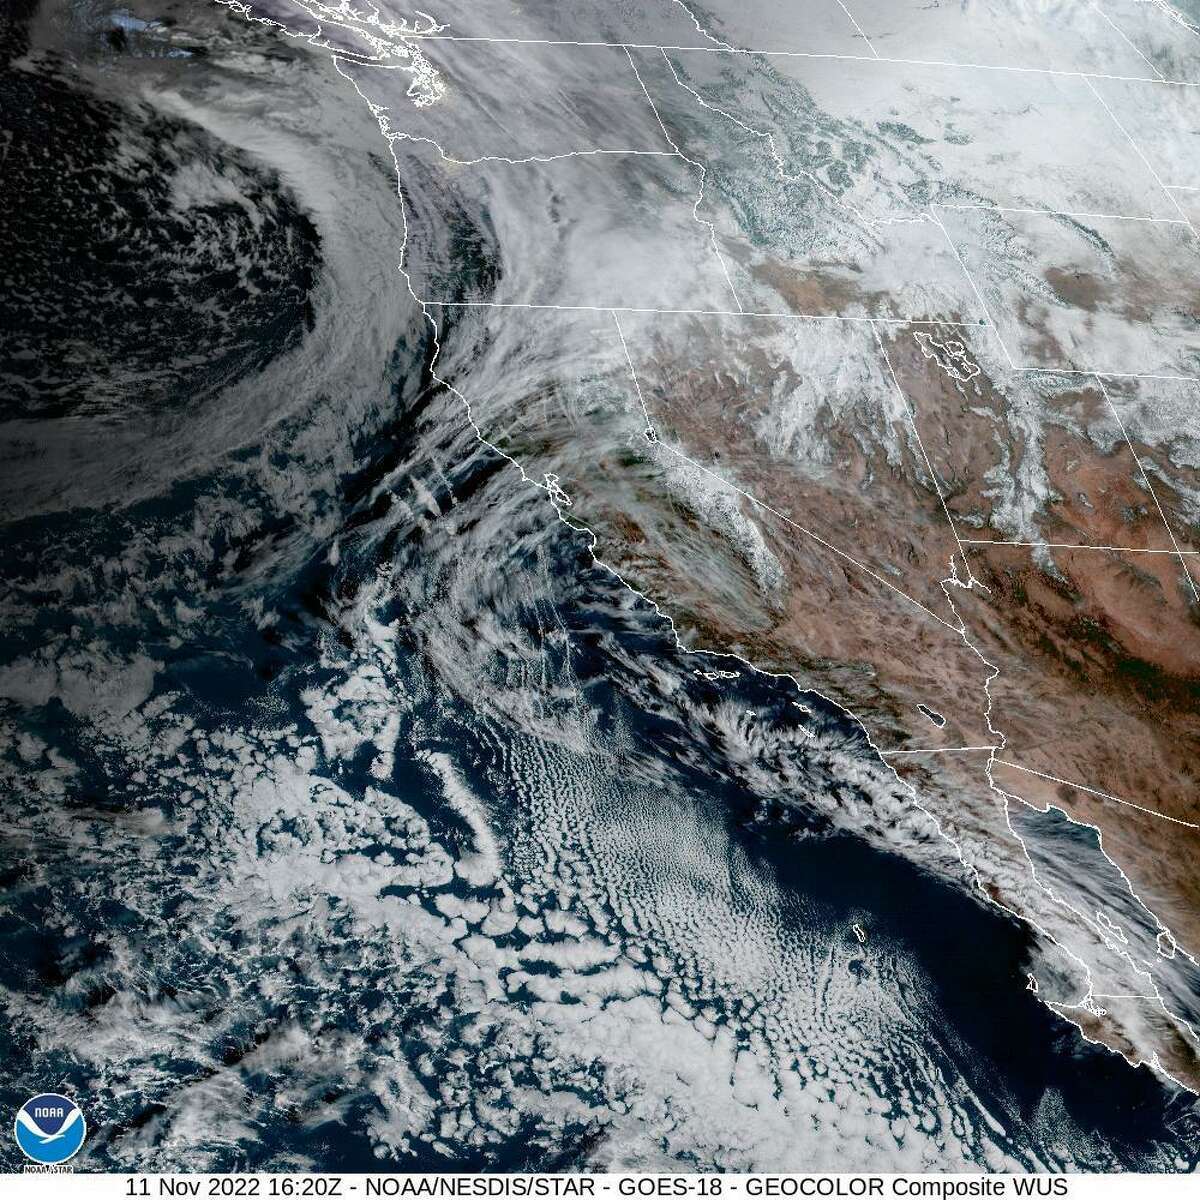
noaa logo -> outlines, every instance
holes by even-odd
[[[86,1134],[86,1123],[79,1107],[70,1099],[59,1094],[49,1093],[36,1096],[25,1103],[17,1112],[14,1129],[17,1144],[25,1155],[35,1162],[46,1165],[63,1163],[75,1155],[83,1144]]]

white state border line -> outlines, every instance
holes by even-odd
[[[571,159],[605,156],[648,157],[674,158],[679,156],[675,150],[661,150],[618,148],[599,148],[565,151],[552,154],[532,154],[522,158],[516,158],[500,155],[484,155],[469,159],[461,159],[448,154],[436,140],[427,136],[399,132],[385,135],[389,138],[411,143],[433,146],[442,160],[456,166],[475,166],[487,163],[500,163],[516,166],[535,164],[543,165]]]
[[[1141,548],[1100,544],[1088,544],[977,538],[960,538],[961,544],[971,546],[999,546],[1075,550],[1085,550],[1169,556],[1184,555],[1200,555],[1200,551],[1190,549],[1150,548]]]
[[[580,312],[712,316],[739,318],[816,321],[841,321],[868,324],[882,323],[900,325],[941,326],[959,328],[986,328],[980,321],[958,321],[928,318],[858,316],[854,315],[722,310],[711,309],[642,307],[625,305],[588,305],[542,304],[527,302],[504,302],[475,300],[443,301],[425,298],[421,302],[431,307],[446,308],[466,307],[541,310]]]
[[[1028,207],[1007,206],[990,203],[952,203],[933,201],[930,206],[948,210],[987,211],[1045,216],[1060,216],[1078,219],[1086,219],[1188,225],[1188,220],[1182,217],[1135,216],[1126,214]]]
[[[872,333],[896,394],[904,408],[911,428],[946,520],[955,542],[966,576],[965,585],[970,586],[972,579],[971,564],[962,542],[957,526],[949,510],[939,478],[931,463],[921,436],[914,406],[901,386],[897,377],[885,344],[876,325],[872,324]],[[952,564],[951,569],[957,579],[957,570]],[[948,581],[942,581],[944,590]],[[998,669],[987,663],[991,667],[999,674]]]
[[[1149,67],[1160,81],[1164,81],[1165,77],[1156,65],[1112,19],[1106,11],[1097,3],[1092,3],[1090,6]]]
[[[1200,593],[1178,543],[1173,529],[1166,516],[1142,459],[1137,453],[1130,438],[1125,425],[1102,380],[1097,376],[1097,382],[1108,406],[1138,467],[1146,487],[1150,494],[1182,568],[1196,602],[1200,605]]]
[[[744,307],[735,287],[725,257],[720,250],[715,223],[700,216],[700,208],[704,200],[709,168],[707,164],[693,159],[684,153],[669,131],[638,69],[631,52],[626,48],[625,54],[635,78],[660,128],[664,138],[676,156],[699,171],[700,180],[698,194],[692,209],[693,220],[708,229],[711,248],[720,266],[731,295],[739,312],[744,311]]]
[[[930,217],[941,231],[966,280],[974,293],[987,324],[991,328],[1002,351],[1011,369],[1016,370],[1016,364],[1003,339],[980,289],[968,268],[956,243],[936,211],[936,205],[931,203],[929,207]]]
[[[485,308],[607,313],[612,312],[640,314],[685,315],[784,320],[819,321],[833,321],[904,326],[990,329],[1003,350],[1004,343],[994,325],[987,317],[971,321],[925,318],[747,311],[683,308],[665,308],[610,305],[574,305],[470,300],[448,301],[425,298],[420,303],[437,308]],[[1117,379],[1145,379],[1174,382],[1200,383],[1200,376],[1144,372],[1124,372],[1101,369],[1065,367],[1027,367],[1012,365],[1010,369],[1017,373],[1037,373]]]
[[[852,24],[857,33],[864,41],[875,59],[879,59],[880,55],[869,37],[847,5],[843,0],[837,0],[838,5],[840,6],[848,19]]]
[[[719,48],[731,49],[730,44],[716,37],[702,25],[698,17],[684,0],[672,0],[676,5],[684,11],[693,24],[698,33]]]
[[[701,53],[858,62],[1043,75],[1061,77],[1149,83],[1161,86],[1200,87],[1200,81],[1179,80],[1062,68],[1004,65],[892,57],[888,56],[844,53],[695,45],[677,45],[631,41],[619,42],[600,40],[506,37],[433,33],[405,33],[404,40],[433,42],[442,41],[577,47],[581,48],[606,47],[667,51],[677,53]]]
[[[1164,182],[1146,154],[1118,118],[1101,93],[1089,79],[1085,79],[1086,84],[1109,117],[1114,125],[1127,140],[1150,174],[1195,236],[1195,231],[1187,214]]]
[[[876,752],[883,758],[910,755],[959,753],[966,752],[995,752],[1003,747],[995,745],[978,745],[972,746],[910,748],[891,750],[881,750]]]
[[[1014,372],[1057,375],[1083,376],[1110,379],[1145,379],[1170,382],[1200,383],[1200,376],[1182,374],[1147,372],[1122,372],[1103,369],[1067,367],[1040,367],[1024,366],[1013,368]],[[993,329],[999,341],[999,332]]]
[[[1072,788],[1138,811],[1168,822],[1192,829],[1200,830],[1200,824],[1177,818],[1084,784],[1069,780],[1028,767],[997,756],[993,759],[994,763]]]

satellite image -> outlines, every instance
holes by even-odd
[[[20,1137],[0,1144],[6,1172],[50,1136],[28,1097],[69,1097],[76,1171],[1196,1172],[1200,1167],[1200,0],[420,0],[17,0],[3,0],[0,45],[0,1098]]]

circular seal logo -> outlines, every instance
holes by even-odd
[[[30,1098],[17,1112],[14,1128],[15,1139],[22,1152],[34,1162],[47,1165],[63,1163],[75,1155],[83,1144],[86,1134],[86,1123],[78,1104],[61,1094],[47,1093]]]

